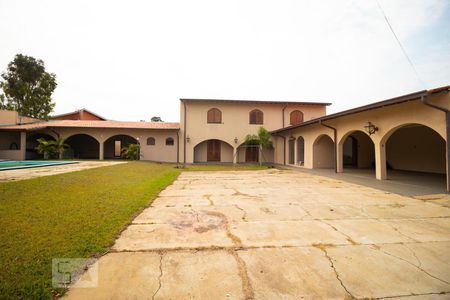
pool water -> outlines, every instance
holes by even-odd
[[[49,166],[59,165],[70,164],[78,163],[78,161],[0,161],[0,171],[6,170],[10,170],[28,168],[40,167]]]

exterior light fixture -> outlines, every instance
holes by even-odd
[[[377,130],[378,132],[378,127],[377,127],[373,124],[370,122],[368,122],[366,126],[364,126],[366,130],[366,132],[370,135],[374,134]]]
[[[236,136],[234,139],[235,144],[239,143],[238,142],[238,138]]]
[[[188,135],[186,138],[187,143],[191,142],[190,141],[190,137]]]

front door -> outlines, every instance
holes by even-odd
[[[246,152],[245,161],[248,162],[258,162],[259,160],[259,147],[255,145],[255,146],[248,147],[246,148]]]
[[[208,140],[207,145],[207,161],[210,162],[220,162],[221,158],[221,142],[218,140]]]

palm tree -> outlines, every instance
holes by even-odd
[[[250,135],[250,134],[246,136],[244,144],[249,145],[259,145],[264,149],[272,149],[273,145],[271,140],[271,136],[269,132],[264,127],[260,127],[257,135]]]
[[[65,143],[65,139],[60,137],[58,137],[55,141],[51,141],[53,144],[55,148],[55,150],[58,154],[60,160],[61,158],[62,160],[64,152],[69,146],[69,145]]]
[[[45,138],[39,138],[41,139],[37,139],[38,145],[36,148],[36,149],[38,153],[43,155],[45,160],[46,159],[53,157],[57,152],[55,146],[54,141],[43,139]]]
[[[126,147],[122,148],[121,153],[122,151],[122,157],[123,157],[130,160],[138,160],[140,155],[140,148],[139,144],[128,144]]]

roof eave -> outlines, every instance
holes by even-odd
[[[423,96],[426,96],[450,90],[450,86],[445,86],[437,88],[428,90],[423,90],[416,92],[397,97],[392,98],[366,105],[351,109],[329,115],[318,118],[295,125],[290,126],[271,131],[269,132],[272,134],[277,134],[282,132],[309,125],[332,119],[370,110],[377,109],[388,106],[402,103],[410,101],[414,101],[419,99]]]

